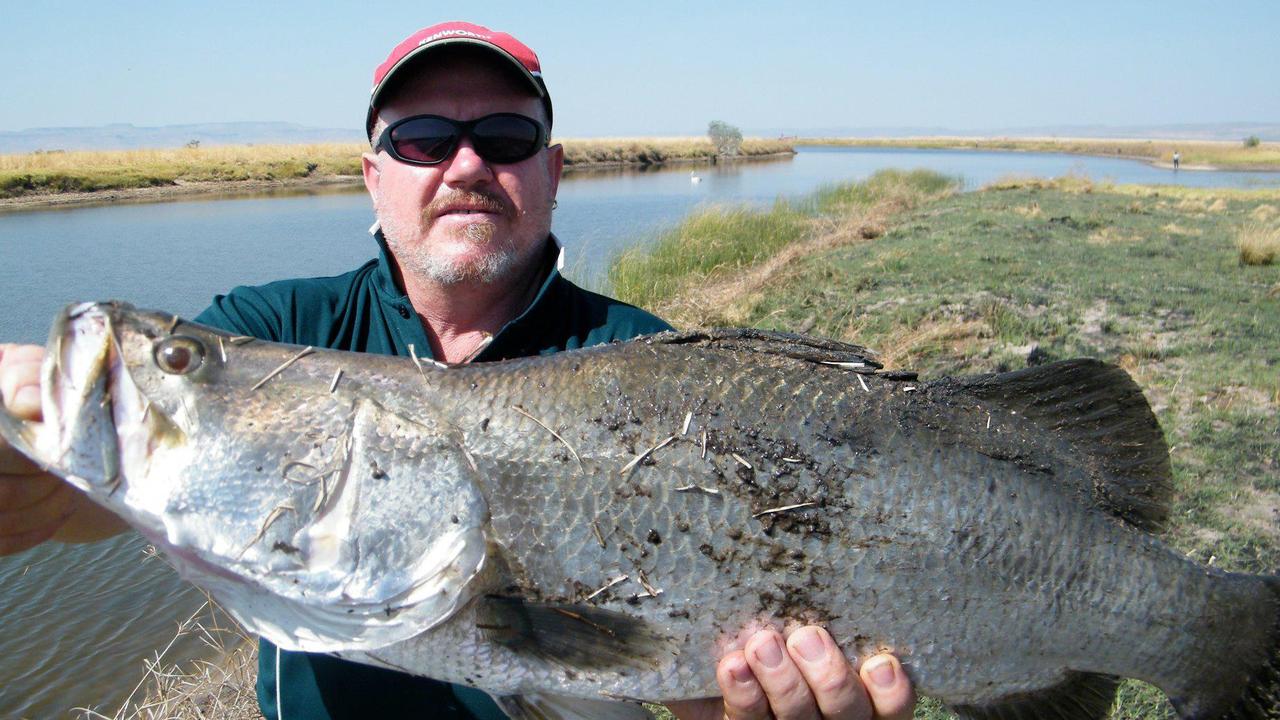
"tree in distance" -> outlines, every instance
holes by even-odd
[[[741,131],[736,127],[720,120],[714,120],[709,123],[707,134],[712,143],[716,147],[717,154],[730,156],[738,154],[743,138]]]

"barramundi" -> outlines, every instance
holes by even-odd
[[[1280,578],[1230,573],[1196,564],[1156,539],[1169,511],[1170,462],[1161,430],[1139,387],[1121,369],[1093,360],[1072,360],[1006,373],[921,381],[909,373],[885,371],[863,347],[753,329],[671,333],[550,356],[460,366],[283,345],[241,337],[116,302],[69,307],[55,322],[43,369],[43,423],[22,423],[0,412],[0,432],[9,443],[123,517],[250,630],[287,649],[325,653],[484,689],[516,717],[633,717],[644,709],[633,702],[717,696],[713,665],[746,626],[822,623],[854,661],[885,649],[897,653],[917,689],[970,718],[1104,718],[1120,678],[1139,678],[1163,689],[1182,718],[1280,718]]]

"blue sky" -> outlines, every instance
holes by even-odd
[[[556,106],[557,135],[699,134],[713,118],[751,129],[895,126],[943,126],[958,129],[1077,124],[1142,125],[1228,121],[1280,121],[1280,2],[899,2],[643,2],[626,4],[547,2],[414,3],[410,2],[241,2],[0,0],[0,130],[122,122],[143,125],[280,119],[320,127],[361,127],[372,70],[395,43],[417,28],[445,19],[465,19],[511,32],[539,52]]]

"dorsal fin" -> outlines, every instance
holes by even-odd
[[[882,364],[875,359],[875,353],[865,347],[833,340],[788,333],[747,328],[715,328],[703,331],[667,332],[640,338],[638,342],[674,345],[697,344],[729,350],[772,354],[815,363],[834,365],[869,373],[881,368]]]
[[[1086,471],[1091,487],[1085,488],[1094,503],[1125,521],[1150,532],[1163,528],[1169,512],[1172,487],[1168,449],[1160,426],[1140,388],[1123,369],[1092,359],[1076,359],[1005,373],[930,382],[931,396],[969,396],[986,408],[1003,410],[1045,430],[1045,437],[1068,443],[1073,457],[1067,458]]]

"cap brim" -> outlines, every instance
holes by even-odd
[[[372,91],[366,117],[366,134],[372,131],[374,112],[387,92],[411,65],[422,60],[429,52],[449,47],[468,45],[484,49],[506,60],[527,82],[534,90],[539,98],[545,101],[548,95],[545,85],[541,78],[530,71],[522,62],[506,51],[495,45],[484,41],[462,37],[454,37],[437,40],[419,47],[408,53],[391,68]],[[548,102],[547,109],[550,114],[550,107]]]

